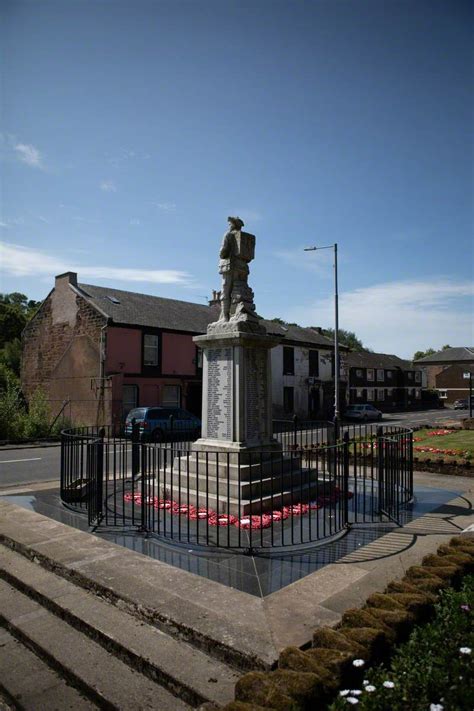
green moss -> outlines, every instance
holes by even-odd
[[[282,669],[289,669],[294,671],[309,672],[317,675],[321,680],[326,688],[336,688],[334,676],[329,670],[323,661],[317,659],[309,653],[314,650],[303,651],[295,647],[288,647],[281,652],[279,659],[278,666]]]
[[[374,659],[378,659],[382,657],[387,653],[388,645],[387,638],[383,630],[373,627],[341,627],[339,631],[349,642],[357,644],[364,648],[364,652],[359,656],[365,660]]]
[[[474,549],[474,539],[463,536],[458,536],[451,539],[448,546],[459,547],[466,547],[470,549]],[[473,553],[474,555],[474,550]]]
[[[428,555],[423,558],[422,563],[423,566],[432,567],[451,565],[457,567],[459,571],[463,571],[473,563],[471,557],[459,551],[448,555]]]
[[[377,608],[388,610],[404,610],[403,605],[395,600],[393,596],[387,593],[374,593],[367,599],[366,604],[368,607],[372,607]]]
[[[273,672],[251,672],[237,681],[235,694],[238,701],[250,702],[268,708],[272,708],[278,711],[317,711],[318,707],[316,704],[321,704],[320,708],[324,707],[326,696],[325,688],[319,676],[313,673],[296,671],[284,669],[278,669]]]
[[[426,603],[430,603],[432,604],[436,601],[437,597],[434,593],[429,590],[425,590],[410,583],[402,581],[392,581],[387,587],[386,591],[391,594],[397,593],[400,594],[414,594],[424,599]]]
[[[458,572],[458,568],[450,565],[444,565],[442,566],[411,566],[407,571],[405,577],[409,580],[416,580],[422,578],[429,578],[430,576],[434,576],[448,582],[456,576]]]
[[[392,630],[379,618],[376,618],[372,613],[365,609],[360,609],[354,608],[346,611],[342,618],[342,626],[347,627],[359,627],[380,629],[390,641],[394,638]]]
[[[223,711],[269,711],[270,707],[263,707],[250,702],[234,701],[223,707]]]
[[[389,628],[391,633],[390,637],[391,641],[395,641],[400,638],[405,636],[412,628],[414,621],[414,616],[406,610],[387,610],[375,608],[370,608],[371,614]]]
[[[316,630],[313,636],[313,648],[333,649],[345,652],[348,652],[356,657],[361,657],[366,650],[366,647],[354,641],[349,640],[339,631],[328,628],[321,628]]]
[[[250,672],[239,679],[236,684],[235,693],[236,701],[241,701],[263,707],[267,709],[271,708],[277,711],[299,711],[300,707],[297,702],[286,693],[273,684],[271,672]]]

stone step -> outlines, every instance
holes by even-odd
[[[258,486],[253,498],[245,498],[242,494],[240,498],[237,491],[234,496],[228,496],[220,491],[218,495],[210,490],[206,491],[205,480],[199,488],[192,488],[191,481],[185,497],[181,488],[181,503],[189,503],[195,506],[204,507],[223,513],[227,513],[238,516],[245,515],[252,515],[279,509],[284,506],[299,503],[306,503],[314,499],[323,492],[328,492],[329,483],[315,481],[309,484],[295,486],[294,488],[286,488],[282,490],[260,496],[260,491]],[[167,497],[179,502],[180,487],[166,484]]]
[[[0,577],[79,631],[83,633],[131,667],[193,706],[208,702],[224,704],[233,699],[235,684],[240,675],[225,664],[212,658],[185,642],[177,639],[121,610],[71,582],[43,568],[20,555],[2,546],[0,550]]]
[[[24,645],[17,640],[7,631],[3,629],[0,632],[0,693],[14,709],[20,708],[26,711],[91,711],[98,709],[97,705],[82,695],[78,690],[71,686],[56,672]],[[0,701],[0,709],[4,708]]]
[[[162,687],[128,666],[101,646],[75,629],[55,615],[2,580],[0,580],[0,624],[74,686],[103,709],[118,709],[122,711],[159,708],[183,711],[192,708]]]
[[[192,473],[179,477],[176,472],[162,472],[157,484],[157,490],[162,490],[160,496],[167,498],[163,492],[168,491],[173,492],[172,498],[179,499],[187,503],[187,490],[198,491],[205,497],[207,491],[216,499],[223,501],[240,499],[246,502],[252,500],[259,501],[261,497],[271,499],[272,493],[275,498],[288,491],[294,491],[294,501],[298,501],[299,492],[306,492],[309,487],[315,494],[329,493],[334,484],[329,478],[323,479],[317,477],[315,472],[304,471],[300,470],[272,477],[258,475],[251,481],[226,480],[211,474],[200,474]]]

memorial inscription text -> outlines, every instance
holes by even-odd
[[[207,349],[208,374],[207,385],[207,436],[213,439],[232,440],[232,378],[233,356],[232,347],[226,348]]]

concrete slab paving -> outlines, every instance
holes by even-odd
[[[320,624],[336,624],[345,608],[363,603],[368,595],[383,588],[390,580],[402,577],[406,569],[472,522],[471,499],[474,479],[417,474],[417,482],[423,486],[433,485],[450,491],[455,487],[464,492],[433,512],[428,512],[403,528],[390,530],[379,539],[262,599],[236,590],[102,540],[99,545],[81,538],[94,538],[87,533],[75,532],[72,536],[61,532],[66,526],[55,522],[46,528],[37,522],[45,517],[0,501],[0,538],[11,544],[19,541],[29,555],[42,554],[66,574],[76,576],[84,584],[97,589],[133,613],[151,619],[197,644],[213,645],[216,656],[230,654],[243,665],[268,667],[275,662],[281,649],[288,644],[301,645],[310,640],[312,632]]]

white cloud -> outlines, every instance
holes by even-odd
[[[30,144],[19,143],[14,146],[17,156],[20,161],[25,163],[30,166],[39,168],[43,168],[43,159],[39,150]]]
[[[432,347],[436,349],[447,343],[454,345],[472,345],[474,341],[474,324],[473,313],[474,281],[457,281],[442,277],[434,277],[426,280],[389,282],[341,293],[339,299],[340,327],[355,332],[365,345],[377,352],[393,353],[405,357],[411,357],[416,350]],[[310,306],[290,308],[280,315],[287,320],[309,325],[333,326],[334,314],[334,299],[330,296],[316,301]]]
[[[177,206],[175,203],[169,202],[154,202],[156,203],[152,203],[162,211],[167,212],[173,212],[175,211]]]
[[[109,192],[116,192],[117,188],[115,184],[112,180],[103,180],[100,184],[100,188],[102,191]]]
[[[51,278],[64,271],[74,271],[78,273],[80,279],[92,278],[121,281],[188,285],[191,281],[191,276],[186,272],[172,269],[164,270],[155,270],[102,266],[91,266],[79,264],[72,264],[61,259],[28,247],[8,243],[0,242],[0,270],[10,275],[17,276],[46,276]]]

